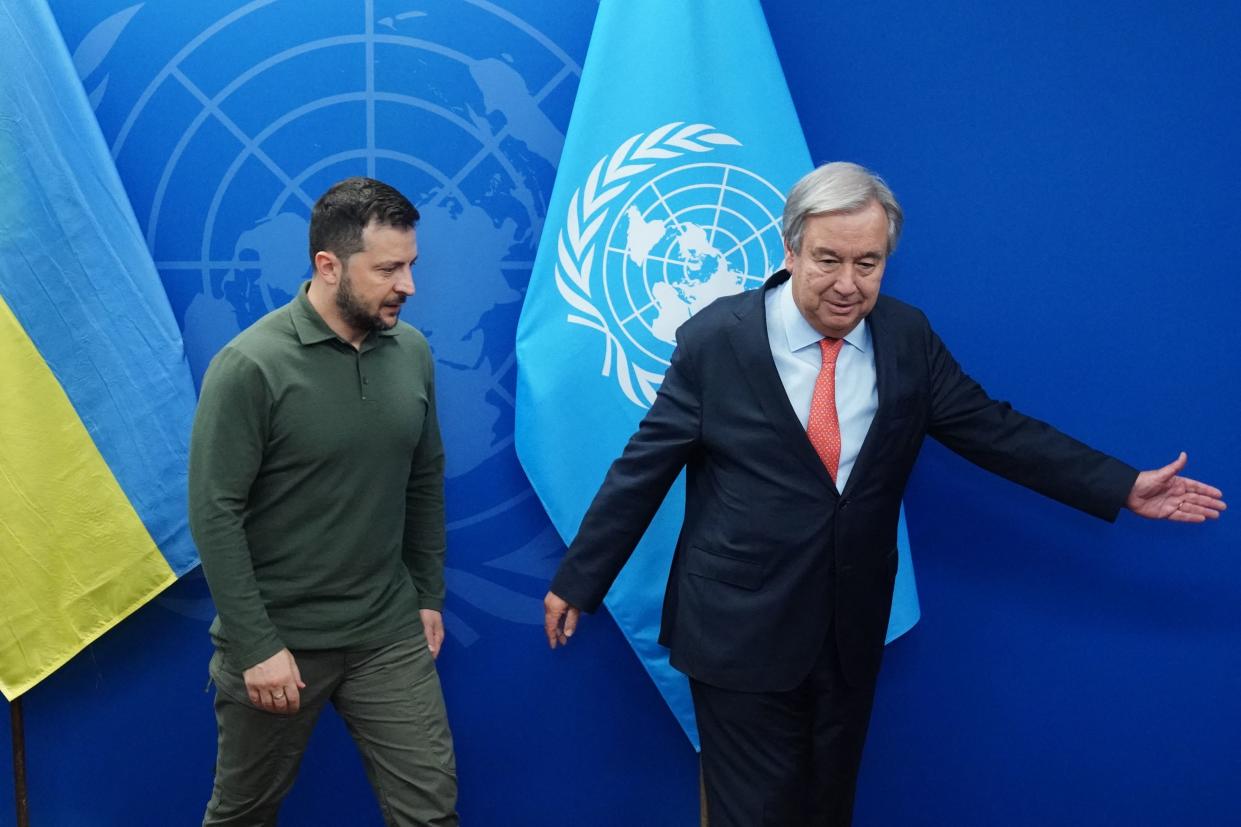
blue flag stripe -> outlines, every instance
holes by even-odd
[[[0,105],[10,116],[0,127],[0,174],[7,203],[0,207],[0,292],[58,380],[107,463],[175,573],[182,574],[198,562],[185,523],[185,461],[195,396],[176,323],[116,170],[55,22],[44,1],[0,10],[0,25],[7,48],[0,53]]]

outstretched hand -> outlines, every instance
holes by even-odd
[[[1183,451],[1176,460],[1162,468],[1141,472],[1138,476],[1124,506],[1140,516],[1152,519],[1164,519],[1181,522],[1200,523],[1208,519],[1217,519],[1227,506],[1222,500],[1222,492],[1215,487],[1178,475],[1187,463],[1187,456]]]

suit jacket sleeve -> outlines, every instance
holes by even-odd
[[[551,591],[578,608],[591,613],[598,608],[611,585],[637,545],[672,484],[699,444],[701,429],[701,398],[690,349],[679,331],[678,344],[655,400],[622,454],[610,468],[579,529],[551,585]]]
[[[926,351],[931,382],[928,433],[947,447],[976,464],[1011,481],[1109,522],[1116,519],[1139,471],[1068,436],[1048,424],[1015,411],[1008,403],[994,400],[961,369],[944,344],[928,325],[926,329]]]

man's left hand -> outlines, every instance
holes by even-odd
[[[1159,469],[1141,472],[1138,476],[1124,505],[1138,515],[1151,519],[1165,519],[1181,522],[1200,523],[1208,519],[1217,519],[1227,506],[1222,500],[1222,492],[1212,486],[1178,475],[1187,462],[1187,456],[1183,451],[1175,461]]]
[[[426,609],[420,609],[420,615],[429,650],[434,658],[438,658],[444,639],[444,629],[441,611]]]

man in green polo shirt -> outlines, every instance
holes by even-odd
[[[456,825],[456,776],[452,743],[434,660],[443,642],[444,560],[443,451],[436,416],[432,358],[424,335],[398,319],[402,305],[412,294],[418,212],[400,192],[374,179],[351,178],[334,185],[315,203],[310,226],[311,280],[290,304],[264,317],[219,351],[205,375],[193,431],[190,461],[190,523],[218,614],[210,630],[217,649],[211,663],[219,737],[216,779],[203,825],[273,825],[320,710],[330,701],[349,726],[388,825]]]

